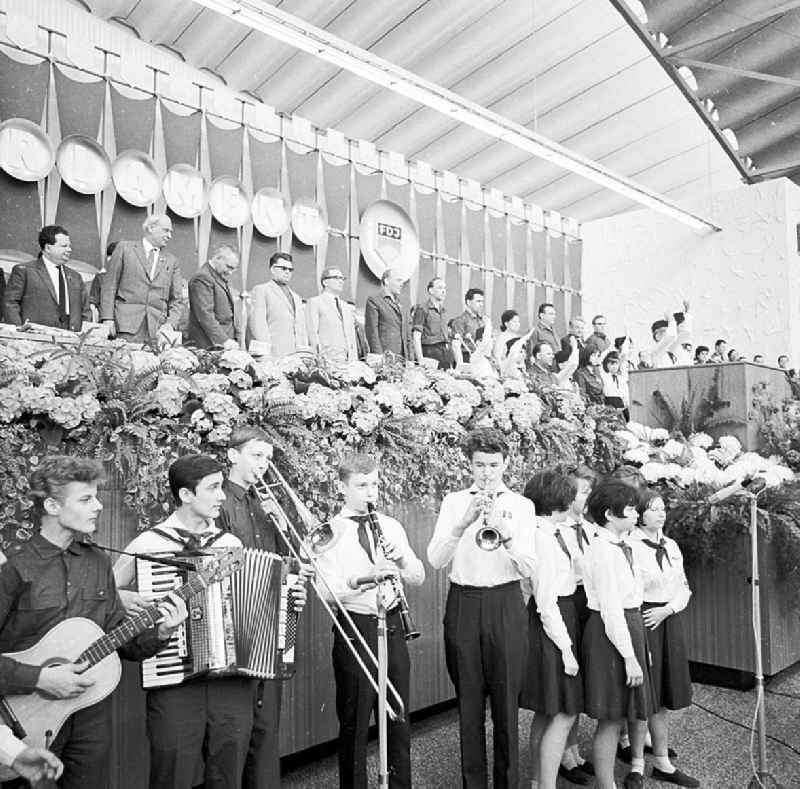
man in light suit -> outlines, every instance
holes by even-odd
[[[231,293],[229,278],[239,265],[239,255],[231,246],[223,245],[214,249],[206,264],[189,281],[188,287],[189,299],[189,312],[188,335],[191,343],[205,349],[215,346],[221,346],[227,349],[238,347],[238,329],[235,323],[233,297]]]
[[[288,287],[294,268],[291,254],[284,252],[276,252],[269,258],[270,281],[252,288],[252,304],[251,329],[253,342],[250,349],[252,353],[279,358],[289,355],[299,349],[308,347],[307,325],[304,304],[300,296]]]
[[[163,249],[172,236],[172,223],[167,215],[152,215],[143,222],[143,239],[138,241],[120,241],[113,252],[100,286],[100,318],[109,328],[109,335],[139,343],[156,341],[160,329],[165,328],[175,330],[179,327],[186,304],[183,288],[184,284],[176,257]]]
[[[306,302],[306,312],[309,343],[312,349],[331,362],[344,363],[358,360],[354,308],[342,298],[345,277],[340,268],[328,266],[321,275],[322,293]]]
[[[400,303],[400,294],[404,281],[391,269],[386,269],[381,277],[382,291],[380,295],[371,296],[366,300],[365,317],[365,330],[370,352],[377,354],[391,352],[408,359],[412,357],[409,323],[409,316]]]
[[[49,225],[42,228],[38,237],[40,251],[38,259],[14,266],[5,290],[5,319],[9,324],[20,325],[27,321],[65,330],[80,331],[84,320],[91,320],[87,294],[80,274],[65,265],[71,255],[71,245],[68,231],[59,225]]]

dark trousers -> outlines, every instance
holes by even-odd
[[[58,782],[45,781],[37,785],[43,789],[56,786],[66,789],[86,789],[90,787],[98,789],[106,789],[109,782],[109,761],[111,741],[111,701],[110,697],[85,709],[77,711],[69,717],[51,745],[51,750],[64,762],[64,772]],[[2,784],[5,789],[20,789],[31,786],[25,779],[16,779]]]
[[[243,777],[242,789],[277,789],[280,784],[280,766],[279,725],[282,694],[282,680],[265,680],[257,683],[255,693],[255,703],[253,724]]]
[[[528,623],[519,582],[513,582],[496,587],[473,587],[450,584],[444,621],[445,653],[448,672],[456,690],[459,713],[462,777],[463,789],[485,789],[488,785],[486,746],[485,709],[487,695],[490,702],[493,725],[494,759],[493,782],[495,789],[516,789],[519,782],[518,747],[518,707],[527,657]]]
[[[372,713],[378,714],[377,695],[337,630],[335,630],[332,655],[336,689],[336,707],[340,727],[338,746],[340,789],[367,789],[366,755],[369,723]],[[405,706],[406,714],[403,721],[388,721],[388,752],[389,786],[393,789],[411,789],[410,750],[410,727],[408,719],[410,664],[407,646],[403,636],[399,613],[387,614],[388,677],[398,692]],[[363,636],[367,644],[377,657],[377,618],[369,615],[351,614],[354,623]],[[351,642],[369,669],[373,665],[365,656],[361,647],[356,645],[353,638]],[[346,632],[351,631],[346,622],[340,618]],[[377,670],[372,670],[373,677],[377,677]]]
[[[423,357],[432,358],[437,360],[439,369],[450,369],[453,365],[453,358],[451,349],[449,343],[443,342],[434,344],[422,345]]]
[[[254,681],[240,676],[189,682],[179,686],[149,691],[147,695],[147,731],[150,744],[150,789],[191,789],[199,783],[207,789],[240,789],[253,725]],[[203,761],[206,765],[203,779]]]

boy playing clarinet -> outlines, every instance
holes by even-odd
[[[403,584],[421,585],[425,576],[424,567],[411,548],[402,525],[387,515],[370,512],[378,497],[378,466],[370,456],[354,454],[339,465],[340,490],[344,499],[343,509],[332,521],[334,540],[318,559],[320,573],[336,594],[373,653],[377,655],[377,594],[382,595],[387,614],[388,679],[398,691],[406,710],[404,720],[390,721],[388,727],[388,751],[389,785],[392,789],[410,789],[410,730],[407,713],[409,700],[410,664],[403,628],[399,591]],[[374,709],[377,718],[377,695],[337,629],[335,633],[332,655],[336,687],[336,704],[339,723],[339,772],[341,789],[367,789],[366,751],[370,718]],[[388,575],[394,576],[375,585],[358,583],[366,579]],[[350,626],[340,614],[340,621],[346,632],[350,632]],[[364,661],[371,669],[373,663]]]

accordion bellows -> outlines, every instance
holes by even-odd
[[[229,577],[211,585],[188,601],[189,616],[162,651],[142,662],[142,688],[147,689],[176,685],[196,677],[208,678],[240,675],[263,679],[286,679],[294,674],[294,654],[298,619],[291,590],[297,577],[296,560],[256,549],[244,548],[241,567]],[[185,571],[137,557],[136,565],[138,590],[147,599],[159,599],[184,580]],[[206,557],[166,554],[161,555],[201,566]]]

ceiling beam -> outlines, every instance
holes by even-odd
[[[647,29],[639,20],[623,0],[608,0],[637,35],[695,111],[710,133],[728,157],[745,182],[749,183],[750,174],[736,151],[706,110],[700,97],[694,94],[680,75],[675,65],[664,57],[664,52]]]
[[[685,65],[693,68],[697,68],[724,73],[746,78],[768,82],[792,87],[800,88],[800,80],[791,78],[783,77],[762,72],[743,69],[736,67],[683,57],[669,57],[670,62],[679,65]]]
[[[691,212],[652,190],[610,170],[599,164],[511,120],[356,46],[262,0],[194,0],[197,4],[217,12],[244,25],[290,45],[430,108],[493,137],[591,180],[639,204],[668,215],[700,232],[719,229],[715,224]]]
[[[749,32],[750,28],[760,25],[764,26],[787,13],[800,7],[800,0],[792,0],[777,8],[742,19],[744,23],[712,36],[700,37],[674,45],[669,45],[664,49],[668,57],[674,56],[693,48],[711,43],[736,33]]]

